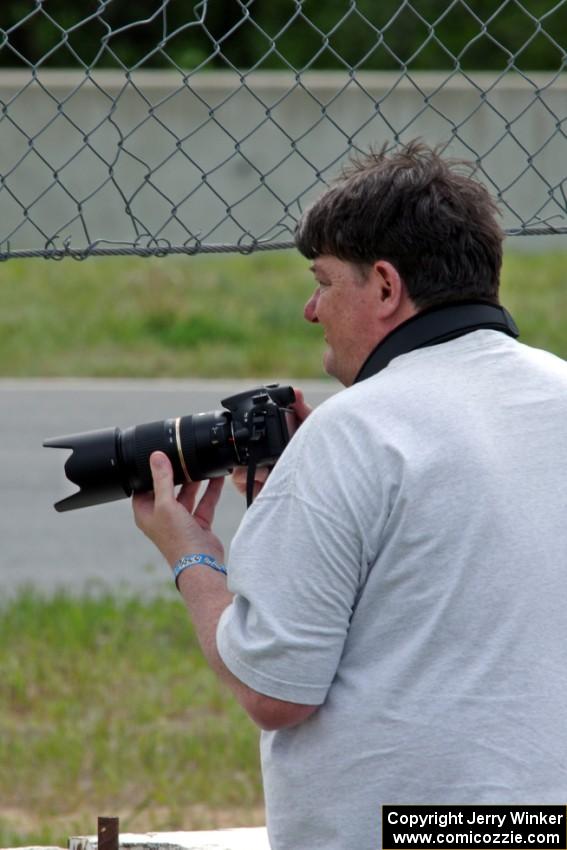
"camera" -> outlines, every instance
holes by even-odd
[[[296,429],[296,417],[290,406],[296,399],[292,387],[274,384],[256,388],[226,398],[220,402],[224,409],[167,419],[121,429],[114,427],[45,440],[43,446],[73,450],[65,464],[65,472],[68,479],[79,486],[79,491],[55,504],[55,509],[60,512],[86,507],[129,497],[134,493],[148,491],[153,488],[149,459],[153,451],[160,450],[167,454],[173,466],[175,484],[225,476],[236,466],[248,466],[248,501],[250,505],[255,468],[274,466]]]

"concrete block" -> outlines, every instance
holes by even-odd
[[[120,834],[119,843],[120,850],[270,850],[266,827],[203,831],[136,834],[124,833]],[[77,836],[69,839],[69,850],[98,850],[97,836]]]

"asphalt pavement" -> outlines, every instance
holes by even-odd
[[[1,415],[0,420],[0,459],[2,474],[0,493],[0,591],[3,599],[13,596],[24,586],[32,587],[42,594],[51,594],[62,588],[70,593],[97,592],[109,589],[146,595],[172,591],[169,572],[159,553],[134,525],[129,499],[63,513],[55,512],[53,503],[75,491],[76,487],[66,480],[63,467],[69,452],[41,446],[47,438],[112,426],[125,427],[167,418],[220,409],[220,398],[255,386],[255,381],[63,380],[0,380]],[[245,510],[244,500],[227,481],[218,509],[215,529],[227,548]],[[337,383],[280,379],[280,383],[290,383],[303,389],[308,402],[316,406],[338,389]]]

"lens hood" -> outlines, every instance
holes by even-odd
[[[53,505],[57,511],[62,512],[112,501],[131,495],[131,489],[124,483],[119,454],[120,428],[109,428],[78,434],[53,438],[44,442],[42,446],[68,449],[72,452],[65,464],[65,473],[68,479],[80,487],[79,491]]]

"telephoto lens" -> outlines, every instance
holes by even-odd
[[[134,493],[149,491],[153,487],[149,459],[153,451],[160,450],[167,454],[173,466],[175,484],[228,475],[235,466],[272,466],[283,451],[296,427],[295,415],[289,406],[296,399],[292,388],[271,385],[247,391],[225,399],[221,403],[225,409],[163,420],[130,427],[123,430],[116,427],[49,439],[42,444],[46,447],[70,449],[71,453],[64,466],[67,479],[79,486],[79,491],[56,503],[54,507],[60,512],[86,507],[129,497]]]

